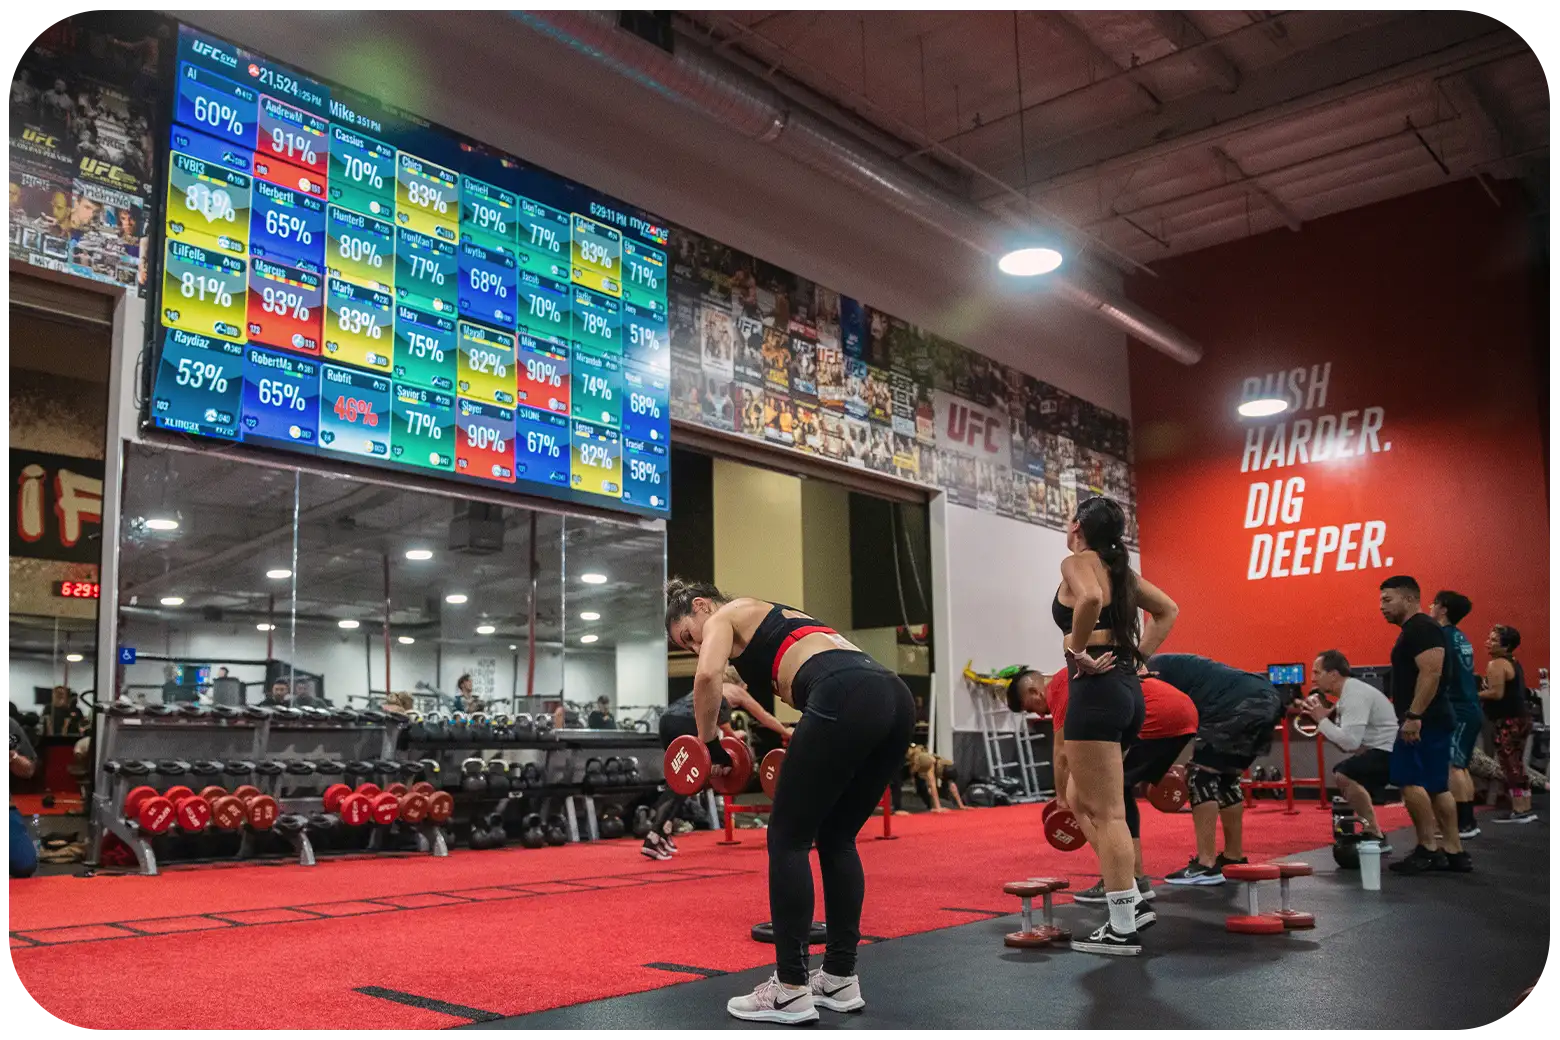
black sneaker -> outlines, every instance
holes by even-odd
[[[1103,904],[1107,901],[1103,878],[1095,884],[1086,889],[1078,891],[1073,894],[1073,901],[1082,904]],[[1146,876],[1139,876],[1136,880],[1141,902],[1156,898],[1149,880]]]
[[[1214,869],[1221,872],[1225,866],[1232,865],[1241,865],[1249,863],[1247,858],[1232,859],[1227,857],[1221,852],[1216,857]]]
[[[1388,869],[1396,873],[1407,875],[1418,875],[1432,870],[1443,869],[1446,858],[1444,852],[1434,851],[1422,846],[1416,846],[1410,854],[1402,859],[1389,865]],[[1443,865],[1438,866],[1438,860]]]
[[[1167,884],[1183,886],[1210,886],[1223,885],[1225,881],[1221,867],[1203,865],[1194,855],[1189,861],[1188,865],[1182,869],[1166,875],[1165,880]]]
[[[1466,840],[1479,837],[1482,833],[1480,828],[1476,824],[1471,826],[1459,829],[1459,839]]]
[[[1470,854],[1466,851],[1458,853],[1443,853],[1444,862],[1438,861],[1431,869],[1439,871],[1463,873],[1469,873],[1473,871],[1473,867]]]
[[[1071,947],[1074,951],[1119,956],[1135,956],[1141,953],[1143,948],[1136,932],[1126,935],[1119,934],[1107,923],[1085,938],[1075,938],[1071,940]]]
[[[1135,917],[1134,924],[1138,932],[1142,932],[1153,926],[1157,921],[1157,914],[1152,910],[1146,908],[1140,900],[1135,909]]]
[[[1524,813],[1512,811],[1496,818],[1492,822],[1503,825],[1510,824],[1526,824],[1536,822],[1538,818],[1536,812],[1530,810]]]

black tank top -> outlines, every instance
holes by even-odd
[[[787,617],[785,612],[801,613],[797,609],[780,604],[773,604],[738,657],[731,662],[754,696],[773,696],[781,660],[791,645],[805,636],[816,633],[837,634],[834,630],[809,617]]]
[[[1526,718],[1529,714],[1526,697],[1525,677],[1521,663],[1512,658],[1513,676],[1506,684],[1502,696],[1498,699],[1484,701],[1486,717],[1493,720]]]
[[[1059,597],[1060,586],[1053,599],[1052,608],[1053,619],[1064,634],[1072,632],[1075,611],[1074,608],[1062,604]],[[1105,630],[1114,628],[1116,618],[1114,603],[1103,606],[1094,626],[1094,630]]]

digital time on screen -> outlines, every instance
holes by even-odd
[[[164,430],[417,472],[649,515],[669,512],[668,232],[664,222],[574,182],[366,97],[310,78],[249,50],[183,25],[179,35],[167,154],[167,183],[148,422]]]
[[[99,583],[79,581],[58,581],[53,583],[53,592],[55,596],[64,598],[91,599],[95,600],[100,598],[101,587]]]

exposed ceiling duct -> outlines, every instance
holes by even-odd
[[[795,160],[862,191],[990,258],[1006,250],[1014,230],[971,202],[948,191],[874,147],[847,134],[832,123],[798,107],[758,77],[722,59],[687,38],[678,38],[672,54],[618,27],[615,12],[516,12],[521,23],[578,51],[660,95],[699,112],[756,141],[772,145]],[[1061,298],[1113,324],[1139,340],[1184,364],[1196,364],[1204,354],[1201,347],[1177,328],[1114,294],[1090,285],[1076,275],[1064,271],[1048,276],[1047,284]]]

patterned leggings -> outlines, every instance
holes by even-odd
[[[1523,755],[1527,738],[1531,731],[1531,720],[1527,718],[1501,719],[1495,723],[1494,738],[1498,759],[1509,794],[1513,797],[1526,797],[1529,793],[1529,784],[1523,760]]]

